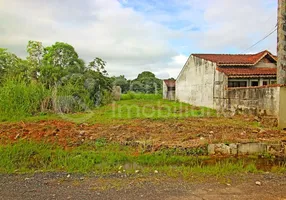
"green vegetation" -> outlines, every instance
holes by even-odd
[[[255,173],[260,172],[256,166],[255,160],[248,160],[246,161],[242,159],[238,160],[234,158],[227,159],[216,162],[210,163],[211,159],[206,157],[196,157],[170,154],[163,151],[145,154],[129,147],[123,146],[116,144],[108,144],[103,140],[99,140],[76,148],[65,150],[55,145],[50,145],[42,143],[24,142],[20,142],[0,147],[0,152],[1,156],[0,163],[0,172],[4,173],[27,172],[33,172],[37,170],[50,171],[61,171],[87,173],[94,172],[97,174],[106,174],[117,173],[119,171],[131,174],[138,170],[142,173],[153,173],[156,169],[159,173],[173,176],[180,176],[189,177],[193,175],[208,175],[221,176],[230,174],[248,172]],[[281,172],[285,171],[285,164],[273,166],[273,170],[277,172]]]
[[[112,77],[113,81],[113,84],[117,86],[120,86],[122,90],[122,93],[126,93],[132,91],[132,92],[149,94],[153,94],[157,93],[162,94],[162,80],[158,79],[153,73],[148,71],[144,71],[138,75],[136,79],[132,80],[127,80],[123,75],[116,77]]]
[[[123,95],[123,98],[129,99],[131,100],[123,100],[114,102],[110,104],[105,105],[86,112],[71,114],[63,114],[59,116],[65,119],[78,123],[84,123],[82,122],[93,123],[109,123],[113,120],[119,120],[142,119],[181,119],[189,117],[209,117],[216,116],[216,111],[212,109],[201,107],[195,107],[188,104],[168,100],[158,99],[161,96],[157,95],[143,94],[132,94],[128,93]],[[43,119],[44,116],[29,118],[28,120],[34,120]],[[52,116],[53,118],[56,116]]]
[[[0,121],[15,120],[21,119],[30,116],[39,111],[41,107],[41,103],[45,100],[46,97],[50,95],[50,91],[49,91],[40,84],[28,83],[23,82],[7,81],[3,87],[0,87]]]
[[[17,119],[20,120],[28,116],[35,115],[45,112],[62,113],[70,113],[89,110],[97,106],[112,102],[111,101],[112,80],[108,77],[105,68],[106,62],[97,57],[86,65],[71,45],[57,41],[53,46],[44,47],[41,42],[33,41],[29,41],[27,48],[28,55],[26,59],[22,59],[4,49],[0,49],[0,121]]]
[[[188,104],[174,101],[162,100],[161,95],[151,94],[146,94],[129,92],[126,94],[122,94],[122,97],[120,101],[114,101],[111,103],[97,107],[93,109],[88,109],[84,112],[72,113],[68,113],[65,106],[69,102],[65,99],[63,107],[59,107],[61,103],[58,97],[58,109],[61,109],[61,114],[55,114],[55,112],[38,112],[40,106],[49,106],[48,104],[40,104],[44,98],[44,103],[47,101],[50,91],[43,88],[43,95],[41,96],[33,95],[34,90],[31,91],[31,95],[22,93],[29,92],[20,84],[15,84],[21,88],[17,90],[13,90],[14,92],[10,93],[11,88],[4,87],[3,90],[6,89],[9,91],[1,92],[0,97],[4,97],[0,99],[0,105],[10,105],[9,107],[3,106],[3,111],[0,106],[0,113],[4,113],[0,118],[1,121],[16,121],[20,120],[27,121],[35,121],[53,119],[63,119],[77,123],[109,123],[113,120],[120,120],[120,124],[124,122],[121,120],[140,119],[182,119],[190,117],[213,117],[217,115],[215,110],[203,107],[195,107]],[[19,102],[8,100],[12,97],[6,97],[4,95],[8,96],[9,95],[18,95]],[[79,105],[70,103],[68,108]],[[28,98],[23,104],[24,99],[20,98],[21,96]],[[69,90],[74,90],[75,88],[71,86]],[[37,104],[30,104],[30,102],[37,102]],[[89,103],[87,98],[85,106]],[[14,113],[17,111],[18,113],[15,117]],[[37,106],[30,108],[30,105]],[[75,109],[80,110],[81,107]],[[20,108],[16,107],[20,105]]]
[[[50,46],[44,47],[41,42],[35,41],[28,41],[27,50],[28,55],[26,59],[23,59],[14,54],[7,51],[7,49],[0,48],[0,121],[15,120],[21,120],[31,116],[39,116],[45,113],[51,113],[64,115],[68,113],[85,112],[89,113],[94,109],[112,102],[113,98],[117,99],[118,94],[112,91],[113,86],[120,86],[123,94],[129,91],[140,92],[140,94],[130,93],[122,96],[122,99],[159,99],[161,95],[151,95],[157,93],[162,94],[162,81],[156,77],[153,73],[146,71],[139,74],[137,78],[133,80],[127,80],[124,76],[114,77],[108,77],[108,73],[105,69],[106,65],[105,61],[97,57],[87,64],[80,58],[74,47],[69,44],[61,42],[57,42]]]
[[[130,91],[125,94],[122,94],[121,96],[121,100],[130,100],[135,99],[139,100],[137,99],[146,100],[160,100],[162,99],[162,95],[160,94],[152,94],[138,93],[132,92]]]

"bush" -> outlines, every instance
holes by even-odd
[[[30,116],[40,111],[42,101],[48,96],[50,95],[50,91],[44,88],[41,84],[33,83],[28,84],[22,81],[18,81],[8,80],[4,84],[0,89],[0,120],[3,121],[12,119],[12,120],[16,119],[20,119],[25,117]]]
[[[79,85],[75,85],[70,83],[66,83],[68,84],[61,86],[54,89],[52,98],[53,100],[54,105],[53,106],[53,110],[58,113],[69,113],[74,112],[85,111],[93,107],[95,103],[91,100],[89,92],[83,87]]]

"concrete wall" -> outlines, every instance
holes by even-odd
[[[167,99],[167,96],[168,88],[164,80],[163,81],[163,99]]]
[[[244,113],[258,115],[270,115],[278,117],[279,113],[280,91],[280,87],[251,87],[247,88],[239,88],[227,89],[225,96],[221,98],[217,98],[216,101],[217,109],[223,112],[230,112],[234,114]]]
[[[175,90],[170,90],[169,92],[168,87],[165,82],[164,80],[163,82],[163,99],[174,100],[175,100]]]
[[[284,129],[286,128],[286,87],[281,87],[280,90],[280,96],[279,109],[280,109],[279,113],[278,124],[279,128]]]
[[[198,58],[191,55],[184,66],[177,79],[176,84],[176,100],[198,106],[204,106],[212,108],[214,107],[213,101],[214,87],[214,78],[216,65],[215,63]]]

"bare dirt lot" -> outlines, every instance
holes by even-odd
[[[111,121],[107,124],[95,124],[91,125],[85,124],[77,124],[61,120],[52,120],[33,122],[0,123],[0,140],[2,143],[13,142],[20,140],[32,140],[49,142],[53,143],[57,143],[65,147],[70,147],[77,146],[85,142],[104,138],[106,141],[124,143],[130,143],[135,142],[149,144],[156,148],[164,146],[169,147],[194,147],[209,143],[222,142],[243,142],[256,141],[269,142],[285,140],[286,132],[271,128],[263,128],[256,126],[252,119],[236,118],[230,119],[217,117],[209,118],[196,118],[176,119],[160,120],[138,119],[125,121],[123,120]]]
[[[0,199],[6,200],[51,199],[101,199],[114,199],[118,200],[123,199],[145,199],[154,200],[158,199],[181,200],[227,200],[231,199],[248,200],[282,200],[286,199],[286,177],[281,175],[267,174],[256,175],[252,174],[248,174],[237,176],[228,177],[218,180],[213,179],[189,180],[172,179],[167,177],[158,176],[148,177],[141,176],[131,177],[107,177],[101,178],[97,177],[76,175],[69,175],[65,173],[39,173],[34,175],[0,175]],[[255,183],[258,181],[262,184],[260,185]]]

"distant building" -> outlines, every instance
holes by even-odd
[[[176,80],[172,79],[167,79],[169,80],[163,80],[163,99],[174,100],[175,100],[175,94]]]
[[[222,99],[226,97],[225,93],[227,88],[249,87],[256,86],[264,86],[276,83],[276,73],[277,69],[276,66],[277,58],[268,51],[265,50],[256,54],[191,54],[180,73],[176,81],[176,84],[173,82],[164,81],[165,85],[164,98],[171,99],[173,93],[168,90],[175,91],[175,99],[184,102],[199,106],[204,106],[212,108],[218,108],[217,99]],[[176,85],[176,88],[171,88],[175,86]]]

